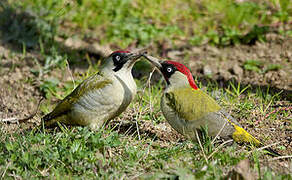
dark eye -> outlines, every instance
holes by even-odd
[[[116,61],[118,61],[122,58],[118,55],[116,55],[115,58]]]
[[[171,73],[173,71],[172,67],[167,67],[166,71],[167,69],[167,72]]]
[[[126,57],[125,59],[126,56],[122,53],[115,53],[112,58],[115,68],[113,69],[115,72],[122,68],[123,66],[127,61]]]

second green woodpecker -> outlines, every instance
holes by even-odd
[[[224,139],[228,139],[232,138],[236,143],[250,143],[256,146],[262,146],[263,144],[258,140],[242,128],[242,126],[221,107],[214,99],[198,88],[189,69],[182,64],[174,61],[161,61],[151,56],[144,54],[143,56],[158,68],[163,75],[167,83],[167,86],[161,99],[161,109],[166,119],[173,128],[180,133],[193,140],[197,141],[196,131],[200,130],[203,127],[207,127],[208,135],[215,137],[217,134]],[[280,155],[270,148],[266,149],[273,155]]]
[[[73,125],[89,126],[92,129],[97,130],[108,120],[112,119],[122,113],[128,106],[136,94],[136,84],[131,73],[132,68],[135,63],[142,55],[145,51],[139,51],[132,53],[128,51],[115,51],[105,59],[100,71],[84,80],[73,92],[66,97],[57,105],[53,111],[42,118],[46,126],[50,126],[54,125],[58,122]]]

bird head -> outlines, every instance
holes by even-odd
[[[105,60],[104,65],[103,64],[104,69],[111,71],[114,73],[120,72],[123,71],[127,71],[131,72],[131,70],[136,61],[147,51],[143,50],[138,50],[134,52],[132,52],[125,50],[118,50],[120,51],[115,51],[110,54]]]
[[[191,86],[194,89],[198,89],[197,85],[196,85],[192,75],[189,69],[184,65],[178,62],[172,61],[162,61],[157,59],[157,58],[144,54],[142,55],[147,59],[154,65],[158,68],[164,77],[166,81],[168,86],[177,87]]]

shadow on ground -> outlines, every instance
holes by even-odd
[[[20,7],[13,7],[6,1],[8,0],[4,0],[0,2],[0,43],[6,48],[16,53],[31,52],[35,51],[40,54],[41,51],[43,50],[42,54],[48,55],[52,55],[52,48],[54,48],[53,51],[59,54],[68,56],[68,60],[72,66],[72,68],[78,66],[79,69],[87,69],[91,63],[95,63],[102,57],[98,54],[87,52],[84,49],[78,50],[68,48],[64,43],[56,41],[57,20],[58,19],[46,21],[32,12],[33,11],[25,10]],[[42,55],[38,59],[40,63],[44,63]],[[88,62],[88,58],[93,62]]]
[[[41,37],[41,31],[40,26],[42,25],[39,19],[39,22],[33,15],[28,12],[24,11],[19,8],[20,9],[14,9],[16,8],[10,6],[7,2],[7,0],[4,0],[0,2],[0,28],[1,40],[4,45],[8,43],[12,46],[10,48],[15,51],[21,51],[23,46],[24,46],[29,49],[35,48],[38,44],[39,40]]]

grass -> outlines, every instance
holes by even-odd
[[[119,117],[120,121],[114,123],[110,123],[107,127],[97,132],[94,132],[85,127],[68,127],[60,125],[60,128],[50,130],[39,126],[27,131],[22,130],[7,134],[3,128],[0,137],[1,141],[0,148],[1,156],[0,161],[2,165],[0,167],[3,178],[45,178],[68,179],[84,177],[90,178],[102,178],[106,179],[115,178],[133,178],[138,177],[143,179],[170,178],[193,178],[216,179],[224,177],[239,161],[248,158],[255,164],[254,170],[256,174],[264,179],[269,179],[269,177],[284,179],[292,177],[288,175],[277,175],[268,169],[263,169],[258,159],[263,156],[263,152],[254,151],[249,155],[250,152],[243,147],[239,148],[237,145],[223,147],[219,148],[220,143],[213,143],[213,139],[207,136],[202,142],[203,151],[198,143],[193,143],[189,141],[178,142],[159,139],[159,129],[156,129],[153,136],[140,125],[149,120],[153,125],[158,125],[165,121],[159,109],[159,100],[162,92],[163,82],[145,88],[145,80],[138,82],[139,90],[138,95],[133,103],[129,107],[130,112],[126,112]],[[270,97],[252,92],[249,87],[245,88],[231,84],[230,88],[221,100],[221,105],[233,111],[241,111],[236,115],[242,118],[251,117],[251,113],[253,109],[258,109],[257,101],[262,101],[263,106],[270,104],[274,104],[279,98],[277,95]],[[61,97],[71,92],[73,86],[67,89],[53,85],[57,89],[48,88],[49,97]],[[130,134],[116,129],[124,121],[130,121],[133,127],[129,126],[126,128],[131,129]],[[133,118],[138,120],[140,136],[138,134]],[[209,158],[205,161],[202,151]],[[141,116],[132,112],[143,112]],[[64,82],[64,86],[68,83],[72,84],[72,82]],[[49,109],[53,108],[50,102]],[[42,105],[48,107],[47,103]],[[208,91],[213,91],[209,87]],[[281,149],[281,147],[276,147],[276,149]],[[247,122],[248,125],[253,122]]]
[[[276,32],[284,36],[292,36],[291,30],[286,30],[283,24],[291,21],[292,7],[288,0],[245,1],[241,2],[226,0],[193,2],[188,0],[155,1],[121,0],[112,1],[80,0],[75,1],[57,0],[25,0],[19,1],[7,0],[0,3],[0,36],[3,41],[20,47],[21,61],[30,61],[36,65],[29,69],[34,77],[28,77],[25,83],[36,87],[47,100],[39,107],[42,115],[52,110],[57,99],[62,99],[68,94],[84,79],[97,71],[99,66],[82,52],[62,52],[59,44],[54,41],[55,37],[69,37],[76,36],[82,39],[90,39],[117,49],[132,46],[138,47],[150,44],[162,44],[165,40],[176,48],[179,41],[188,43],[188,45],[200,45],[206,42],[218,46],[227,46],[235,44],[249,44],[265,41],[265,35],[274,23],[281,23]],[[262,162],[268,159],[262,152],[250,147],[236,145],[220,147],[221,143],[206,136],[202,142],[202,148],[199,144],[178,138],[173,141],[171,131],[163,131],[159,126],[164,125],[165,120],[160,110],[160,99],[164,86],[162,80],[149,85],[146,77],[136,81],[140,90],[134,101],[126,111],[100,131],[94,132],[85,127],[71,127],[61,126],[56,129],[45,129],[41,125],[28,130],[19,125],[17,130],[12,132],[9,125],[0,124],[0,177],[4,179],[79,179],[83,178],[94,179],[98,178],[109,179],[135,178],[148,179],[168,178],[173,179],[217,179],[224,178],[241,160],[249,159],[255,176],[264,179],[292,179],[291,175],[282,174],[269,168]],[[290,117],[289,111],[276,111],[267,117],[268,113],[277,110],[276,104],[282,101],[280,94],[269,90],[255,89],[249,86],[231,83],[224,90],[218,84],[209,82],[205,90],[212,96],[252,133],[269,144],[278,140],[275,136],[270,136],[255,128],[255,122],[263,119],[271,123]],[[243,65],[243,69],[260,73],[281,69],[281,65],[275,64],[264,65],[261,61],[250,59]],[[77,60],[87,58],[88,69],[73,73],[74,80],[63,80],[70,69],[69,65],[81,66],[84,62]],[[139,62],[134,68],[151,72],[149,66]],[[29,52],[39,52],[36,58],[28,58]],[[9,53],[9,59],[17,57],[17,52]],[[285,146],[275,145],[276,150],[285,150]],[[10,71],[15,71],[16,64],[12,64]],[[276,131],[284,131],[285,127],[281,126]],[[269,125],[262,128],[270,129]]]
[[[8,136],[5,144],[1,145],[2,156],[9,160],[9,162],[2,160],[2,163],[7,165],[5,177],[10,177],[12,173],[23,178],[28,178],[33,177],[37,178],[48,177],[56,177],[57,179],[63,177],[72,178],[81,176],[91,178],[97,177],[110,178],[134,177],[149,172],[154,172],[154,176],[159,173],[162,177],[173,176],[177,173],[175,169],[167,168],[167,166],[181,166],[180,171],[194,168],[200,166],[201,163],[192,164],[192,159],[195,158],[193,149],[187,148],[186,143],[179,145],[166,148],[162,148],[158,146],[152,146],[153,141],[150,139],[143,139],[138,143],[136,139],[123,136],[109,130],[101,131],[96,133],[90,131],[86,128],[74,128],[72,129],[65,129],[60,132],[53,132],[49,133],[44,131],[37,130],[26,133],[24,137],[19,136],[17,139],[13,140]],[[210,174],[211,178],[214,175],[211,169],[210,171],[202,174]],[[228,161],[228,164],[234,165],[238,159],[233,162]],[[171,173],[162,173],[165,171],[175,171]],[[190,165],[188,168],[184,169],[184,165]],[[223,159],[222,164],[225,164]]]

